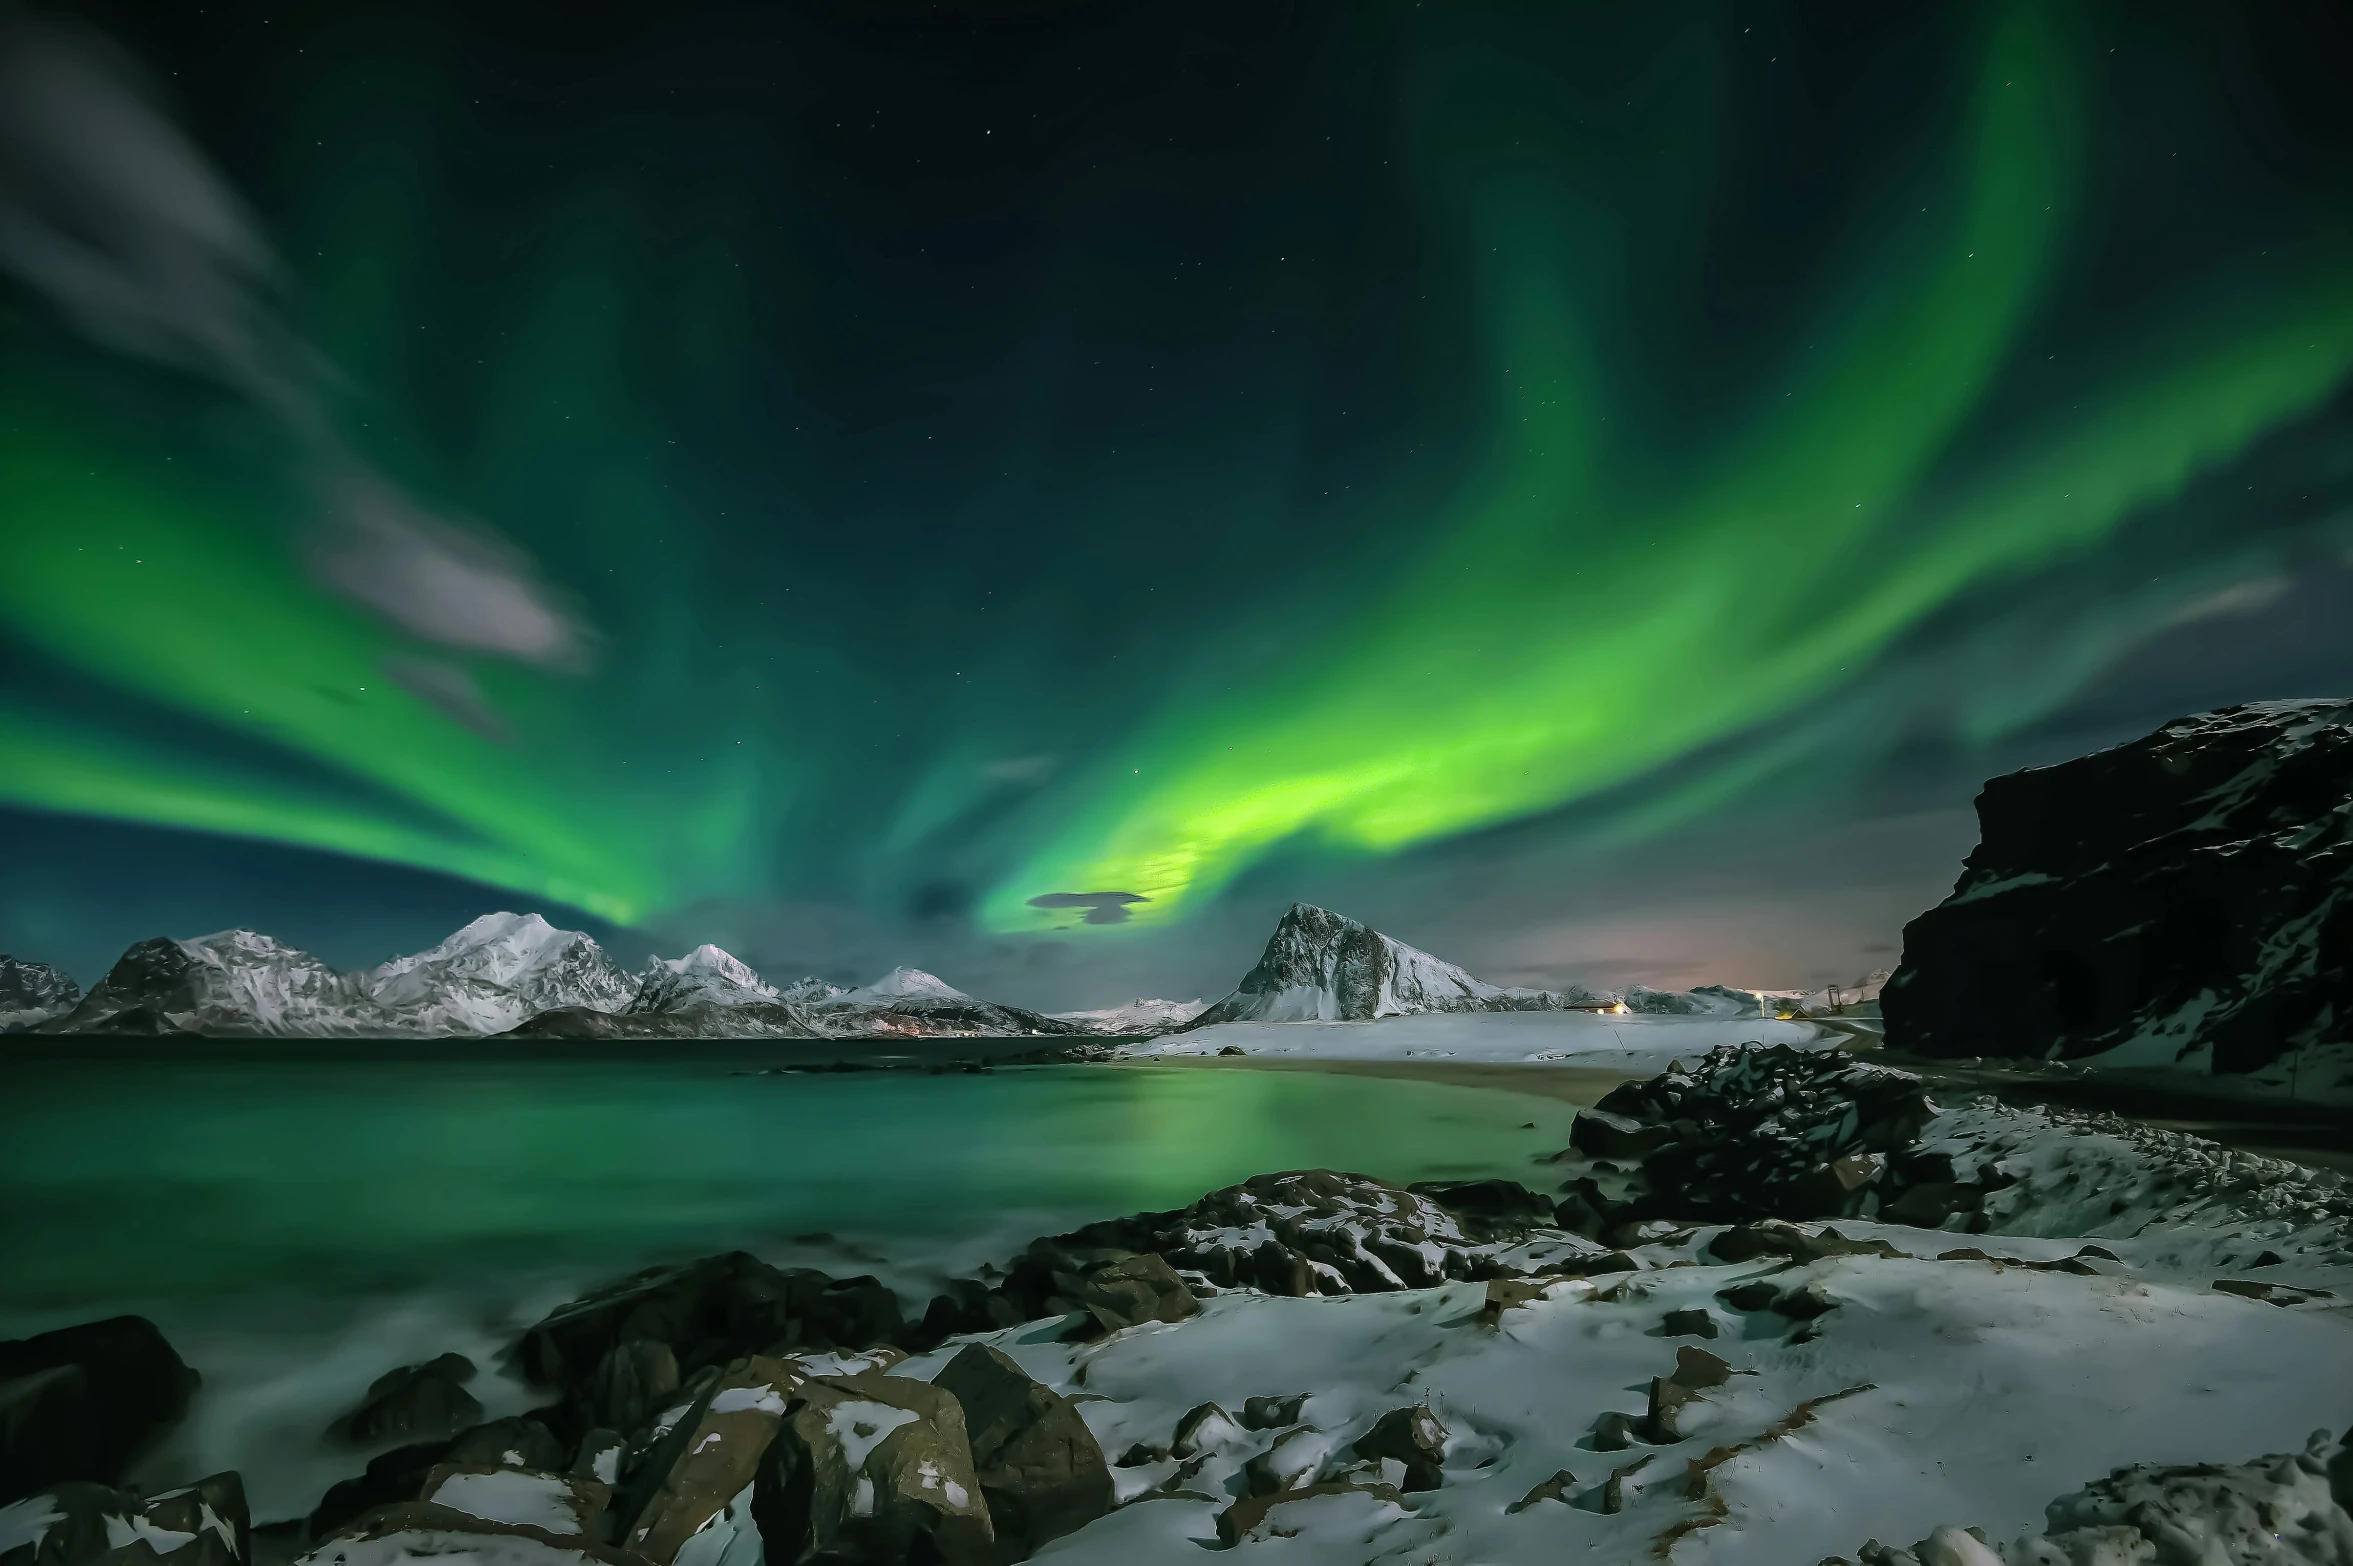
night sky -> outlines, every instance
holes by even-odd
[[[715,939],[779,978],[923,963],[968,988],[1035,1005],[1223,992],[1294,897],[1335,905],[1501,981],[1813,983],[1889,964],[1900,923],[1950,887],[1982,777],[2105,744],[2197,707],[2353,686],[2353,19],[2341,4],[1435,4],[1265,1],[556,5],[103,4],[0,12],[0,948],[94,978],[129,940],[251,924],[353,965],[422,945],[488,908],[535,908],[637,955]]]

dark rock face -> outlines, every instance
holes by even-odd
[[[990,1516],[973,1469],[962,1410],[953,1396],[927,1383],[876,1374],[808,1380],[768,1448],[752,1504],[767,1561],[783,1566],[818,1560],[834,1566],[888,1566],[919,1561],[941,1566],[990,1566],[999,1556]]]
[[[446,1354],[424,1364],[400,1367],[375,1380],[361,1404],[337,1420],[329,1433],[345,1440],[368,1446],[398,1438],[419,1439],[453,1434],[479,1423],[484,1409],[462,1385],[473,1378],[477,1368],[461,1354]]]
[[[58,1030],[93,1031],[103,1022],[114,1021],[118,1032],[131,1013],[165,1022],[168,1015],[193,1012],[204,998],[196,960],[174,939],[159,937],[130,946],[69,1017],[59,1019]]]
[[[954,1397],[963,1412],[973,1465],[1002,1552],[1025,1554],[1110,1512],[1115,1500],[1114,1484],[1100,1446],[1070,1401],[1030,1378],[1007,1354],[977,1343],[964,1349],[931,1383]]]
[[[1430,1012],[1543,1010],[1597,999],[1581,991],[1568,996],[1487,985],[1458,967],[1395,940],[1355,920],[1303,902],[1286,911],[1259,959],[1234,992],[1174,1031],[1184,1032],[1232,1021],[1367,1020],[1378,1016]]]
[[[48,965],[0,954],[0,1022],[13,1013],[35,1017],[57,1014],[71,1009],[81,998],[81,988],[67,975]]]
[[[616,1347],[642,1341],[666,1345],[681,1375],[759,1352],[787,1352],[797,1349],[859,1349],[898,1341],[904,1326],[895,1295],[872,1277],[837,1279],[813,1270],[776,1268],[744,1252],[734,1252],[673,1267],[650,1269],[558,1310],[526,1332],[515,1350],[523,1372],[538,1383],[564,1388],[595,1417],[587,1422],[625,1429],[602,1409],[597,1372]]]
[[[2249,1072],[2311,1042],[2340,1036],[2353,1007],[2353,701],[2257,703],[2179,719],[2143,739],[2074,761],[1990,780],[1977,802],[1982,836],[1950,898],[1906,927],[1904,959],[1881,997],[1889,1045],[1928,1055],[2081,1057],[2147,1038],[2177,1056],[2208,1047],[2215,1072]]]
[[[536,1013],[501,1036],[516,1039],[609,1039],[822,1038],[831,1036],[794,1008],[781,1003],[755,1002],[725,1006],[705,1001],[669,1011],[610,1012],[582,1006],[556,1008]]]
[[[181,1417],[199,1380],[149,1320],[127,1315],[0,1344],[0,1505],[65,1480],[115,1484],[135,1457]]]

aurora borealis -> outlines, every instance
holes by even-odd
[[[2343,669],[2344,640],[2184,675],[2180,627],[2229,639],[2285,595],[2334,592],[2353,530],[2353,116],[2340,91],[2353,32],[2324,6],[1614,7],[1048,4],[398,8],[322,3],[170,15],[90,5],[9,36],[88,75],[0,127],[0,796],[24,836],[68,820],[312,852],[321,880],[397,866],[692,939],[775,906],[1094,950],[1333,879],[1465,904],[1492,885],[1500,831],[1543,866],[1789,805],[1835,816],[1928,750],[1963,774],[2041,724],[2092,733]]]

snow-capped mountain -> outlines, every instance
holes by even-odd
[[[970,996],[923,970],[900,966],[868,985],[839,994],[831,1004],[844,1005],[891,1005],[910,1000],[972,1000]]]
[[[78,984],[61,971],[49,965],[0,955],[0,1031],[27,1026],[69,1012],[83,996]]]
[[[1182,1002],[1151,998],[1139,998],[1119,1007],[1049,1014],[1058,1020],[1075,1024],[1095,1033],[1112,1036],[1168,1033],[1207,1010],[1208,1003],[1199,999]]]
[[[474,1034],[503,1033],[537,1012],[572,1007],[619,1012],[633,1000],[639,987],[583,932],[557,929],[539,915],[501,912],[479,917],[427,951],[387,962],[367,974],[368,994],[402,1032]]]
[[[1432,1012],[1545,1010],[1602,1005],[1612,999],[1580,990],[1567,994],[1489,985],[1453,965],[1331,911],[1301,902],[1284,914],[1260,959],[1235,992],[1185,1023],[1185,1030],[1236,1021],[1343,1021]]]
[[[639,989],[627,1008],[630,1012],[677,1012],[696,1005],[738,1006],[755,1003],[779,1003],[782,999],[778,991],[747,965],[719,947],[707,943],[678,959],[654,959],[640,982]]]
[[[249,930],[229,930],[190,940],[157,938],[132,946],[72,1011],[41,1026],[42,1032],[193,1032],[256,1036],[370,1036],[387,1031],[361,976],[338,973],[313,955]]]

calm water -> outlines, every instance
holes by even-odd
[[[384,1369],[455,1348],[486,1366],[473,1388],[495,1416],[528,1408],[536,1395],[499,1375],[493,1357],[519,1326],[587,1287],[644,1264],[736,1247],[841,1274],[876,1272],[918,1304],[941,1277],[1009,1256],[1030,1238],[1097,1217],[1178,1204],[1254,1173],[1309,1165],[1399,1178],[1529,1173],[1531,1156],[1563,1146],[1572,1112],[1566,1104],[1496,1091],[1304,1073],[1168,1068],[1010,1068],[986,1075],[732,1075],[793,1056],[777,1046],[675,1046],[640,1054],[362,1046],[114,1047],[0,1061],[0,1337],[130,1309],[151,1315],[206,1380],[187,1425],[144,1470],[156,1485],[237,1467],[260,1520],[298,1514],[357,1463],[319,1434]]]

